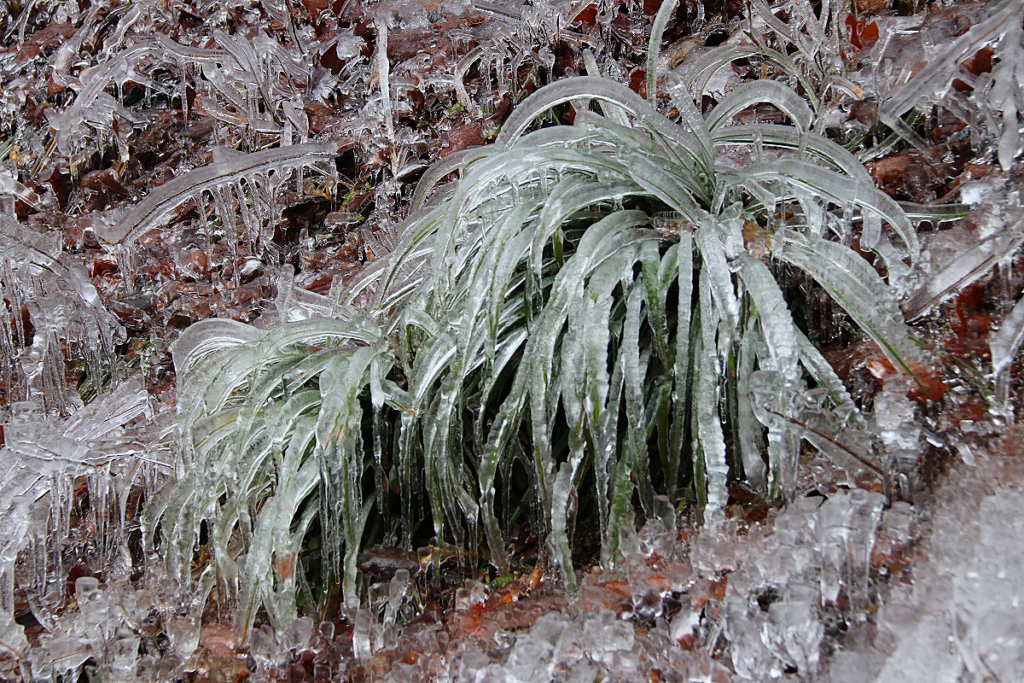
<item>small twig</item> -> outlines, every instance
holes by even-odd
[[[878,466],[870,462],[854,451],[827,434],[816,429],[801,421],[765,406],[764,410],[770,414],[783,419],[829,441],[876,474],[884,481],[886,480],[885,472]]]

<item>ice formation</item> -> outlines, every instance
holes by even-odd
[[[66,419],[48,415],[36,402],[24,401],[12,405],[12,419],[5,424],[0,499],[5,506],[0,573],[2,584],[3,644],[20,656],[25,656],[27,641],[15,619],[19,600],[27,598],[34,618],[55,634],[67,573],[76,560],[101,568],[123,566],[123,571],[131,570],[127,539],[140,511],[132,491],[151,490],[171,473],[168,413],[156,414],[140,377],[135,376]],[[92,616],[99,628],[107,621],[105,613]],[[82,496],[88,496],[88,506],[82,509]],[[81,661],[66,668],[76,670]]]
[[[1024,101],[1024,2],[940,4],[911,17],[838,1],[751,2],[743,17],[708,16],[704,3],[665,3],[652,19],[637,2],[289,2],[29,2],[0,15],[0,606],[0,679],[166,681],[193,674],[213,680],[455,680],[1016,680],[1024,668],[1020,602],[1019,360],[1022,341],[1020,163]],[[495,571],[455,589],[442,583],[487,545]],[[557,276],[553,265],[597,206],[609,210]],[[971,353],[938,336],[918,345],[954,309]],[[340,584],[340,595],[313,595],[311,556]],[[435,538],[416,555],[409,546],[428,507]],[[950,394],[936,416],[918,400],[946,381]],[[489,305],[488,292],[529,290],[521,305]],[[438,210],[454,200],[477,211],[458,226]],[[574,542],[592,546],[600,567],[574,567]],[[377,563],[358,552],[364,533],[382,537]],[[466,429],[493,391],[509,402]],[[532,480],[520,509],[501,483]],[[513,543],[510,509],[536,517]],[[797,326],[794,315],[827,318],[829,332]],[[647,224],[642,211],[654,199],[672,209]],[[573,124],[531,132],[539,114]],[[592,510],[580,505],[581,480],[599,494]],[[853,320],[869,341],[844,350]],[[928,364],[955,354],[939,379]],[[699,522],[672,507],[696,502]],[[979,286],[992,298],[968,311]],[[522,358],[529,371],[503,385]],[[451,614],[433,609],[450,590]],[[551,167],[520,174],[524,161]]]

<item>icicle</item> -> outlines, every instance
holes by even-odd
[[[373,640],[374,621],[372,612],[368,609],[359,609],[355,614],[352,635],[352,644],[355,657],[364,661],[369,660],[373,653]]]
[[[69,406],[65,384],[65,377],[64,360],[55,331],[50,331],[45,339],[40,370],[43,402],[47,412],[53,412],[60,416],[65,416],[69,414]]]
[[[989,342],[991,352],[994,380],[997,392],[997,399],[1009,408],[1009,384],[1010,375],[1009,370],[1024,340],[1024,298],[1020,298],[997,332],[991,335]]]
[[[376,73],[381,94],[386,135],[390,148],[390,159],[392,178],[398,175],[398,157],[393,116],[390,86],[390,66],[387,54],[388,44],[388,25],[386,19],[379,17],[374,22],[377,32],[377,41],[375,57]]]

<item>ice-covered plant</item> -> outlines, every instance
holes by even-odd
[[[747,5],[747,18],[734,29],[744,37],[703,50],[674,69],[696,97],[713,91],[711,81],[738,61],[747,60],[760,66],[762,73],[773,73],[802,91],[816,113],[823,114],[823,102],[829,103],[847,96],[860,97],[859,87],[847,79],[846,56],[849,51],[843,44],[848,40],[843,18],[849,13],[849,3],[843,0],[827,1],[816,7],[806,0],[780,3],[755,0]],[[816,120],[822,127],[828,117],[819,115]]]
[[[93,384],[110,371],[116,346],[125,340],[125,331],[115,316],[101,306],[98,293],[83,267],[62,251],[58,235],[47,235],[23,226],[9,216],[0,215],[0,386],[7,402],[26,401],[39,395],[46,413],[67,416],[81,407],[81,400],[65,386],[65,363],[79,363]],[[7,417],[9,407],[3,406],[0,415]]]
[[[745,41],[731,41],[708,50],[681,65],[677,71],[695,95],[703,94],[714,76],[741,59],[761,62],[802,90],[816,111],[819,130],[830,121],[827,111],[832,105],[869,98],[878,99],[878,121],[926,154],[930,145],[913,129],[914,111],[923,113],[938,103],[969,123],[976,146],[991,144],[1001,167],[1007,172],[1021,151],[1020,116],[1024,102],[1024,77],[1021,70],[1024,33],[1020,18],[1024,9],[1022,0],[968,4],[961,9],[971,28],[959,34],[940,29],[930,49],[901,54],[894,37],[923,30],[924,26],[898,28],[893,17],[876,22],[884,26],[881,37],[854,60],[853,27],[846,22],[855,18],[858,10],[845,0],[827,0],[819,5],[802,0],[778,3],[767,0],[753,0],[748,6],[748,25]],[[890,149],[886,145],[859,154],[864,161]]]
[[[5,523],[0,531],[0,652],[21,658],[29,648],[20,618],[16,622],[17,610],[16,588],[28,597],[37,622],[51,632],[72,640],[75,635],[55,628],[70,568],[88,547],[93,556],[112,563],[124,551],[126,538],[131,534],[138,501],[132,493],[161,479],[171,458],[171,439],[166,438],[171,415],[152,403],[138,374],[65,419],[47,413],[42,401],[18,403],[11,420],[5,423],[5,439],[0,451],[0,496]],[[74,670],[90,655],[85,647],[86,653],[79,661],[54,663]],[[74,529],[86,524],[94,535],[77,534]],[[81,506],[83,488],[89,499],[88,507]],[[107,631],[92,620],[91,629]]]
[[[152,510],[151,525],[175,570],[187,575],[200,540],[211,554],[200,583],[241,597],[240,624],[249,625],[260,602],[275,622],[292,619],[313,529],[320,540],[321,577],[338,565],[347,602],[357,604],[356,555],[370,532],[409,545],[426,518],[437,538],[483,552],[501,569],[509,563],[501,519],[519,507],[516,471],[528,475],[527,508],[567,586],[574,587],[572,535],[577,518],[586,514],[600,526],[602,560],[614,562],[620,530],[636,498],[646,516],[656,515],[666,495],[674,504],[694,500],[711,526],[723,517],[729,477],[746,480],[769,498],[793,493],[802,439],[850,465],[884,473],[865,422],[837,375],[793,320],[779,271],[800,270],[825,290],[898,369],[911,374],[922,361],[885,279],[850,245],[856,229],[862,250],[880,245],[878,263],[893,273],[895,260],[917,256],[915,228],[899,206],[876,188],[852,154],[811,130],[813,114],[802,98],[777,81],[743,84],[703,115],[678,83],[667,84],[680,120],[672,121],[626,87],[599,77],[581,77],[543,87],[512,113],[493,146],[453,154],[426,173],[393,253],[336,294],[336,317],[280,323],[266,331],[224,320],[200,322],[185,332],[175,348],[184,454],[180,481]],[[729,125],[735,113],[769,105],[788,115],[791,125]],[[537,117],[568,109],[574,123],[528,132]],[[440,183],[455,171],[459,181]]]
[[[464,78],[474,67],[489,85],[493,78],[498,99],[509,93],[517,100],[527,84],[539,85],[552,78],[556,61],[555,53],[559,46],[596,47],[601,43],[592,36],[572,30],[581,14],[588,9],[594,10],[596,20],[605,25],[610,24],[618,10],[617,4],[602,0],[596,3],[573,3],[572,6],[547,0],[539,0],[530,5],[488,0],[475,0],[474,6],[494,18],[493,26],[489,26],[480,44],[468,52],[457,64],[455,85],[460,102],[465,106],[476,107],[465,87]]]
[[[975,134],[982,138],[993,137],[997,161],[1008,172],[1021,151],[1021,112],[1024,105],[1024,29],[1021,21],[1024,5],[1023,0],[1003,0],[979,17],[974,25],[950,42],[935,46],[923,69],[904,67],[897,80],[898,86],[879,106],[879,119],[919,149],[928,150],[928,144],[905,122],[904,117],[913,110],[943,100],[946,107],[965,114]],[[976,57],[986,49],[990,49],[991,69],[976,76],[965,67],[965,62]],[[957,96],[953,86],[956,79],[968,86],[969,97]],[[882,44],[879,57],[891,59]],[[988,6],[979,3],[975,8]],[[957,99],[967,99],[961,104]]]

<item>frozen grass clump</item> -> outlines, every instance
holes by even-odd
[[[174,573],[187,577],[200,546],[211,556],[197,583],[239,602],[238,626],[248,628],[261,604],[276,625],[295,619],[299,592],[320,601],[333,581],[340,579],[348,605],[358,605],[356,556],[368,539],[408,545],[433,535],[506,570],[508,521],[526,516],[569,589],[575,587],[576,520],[597,519],[600,559],[614,562],[621,527],[637,500],[644,517],[656,516],[656,497],[698,506],[709,526],[723,519],[729,479],[743,480],[769,500],[793,494],[802,439],[845,464],[888,478],[876,437],[836,374],[795,323],[780,269],[801,270],[839,304],[896,369],[914,377],[926,361],[910,336],[887,282],[848,244],[856,233],[865,249],[883,241],[911,260],[919,252],[915,228],[901,208],[874,186],[855,156],[812,131],[815,115],[800,96],[776,81],[745,83],[703,116],[681,86],[668,84],[680,120],[666,118],[629,89],[601,77],[580,77],[543,87],[512,113],[493,146],[452,155],[426,175],[392,253],[333,294],[336,315],[257,328],[223,320],[205,321],[188,328],[175,347],[183,446],[182,479],[150,509],[149,528]],[[734,115],[752,106],[772,106],[789,117],[790,125],[729,125]],[[550,112],[574,122],[529,132],[535,119]]]

